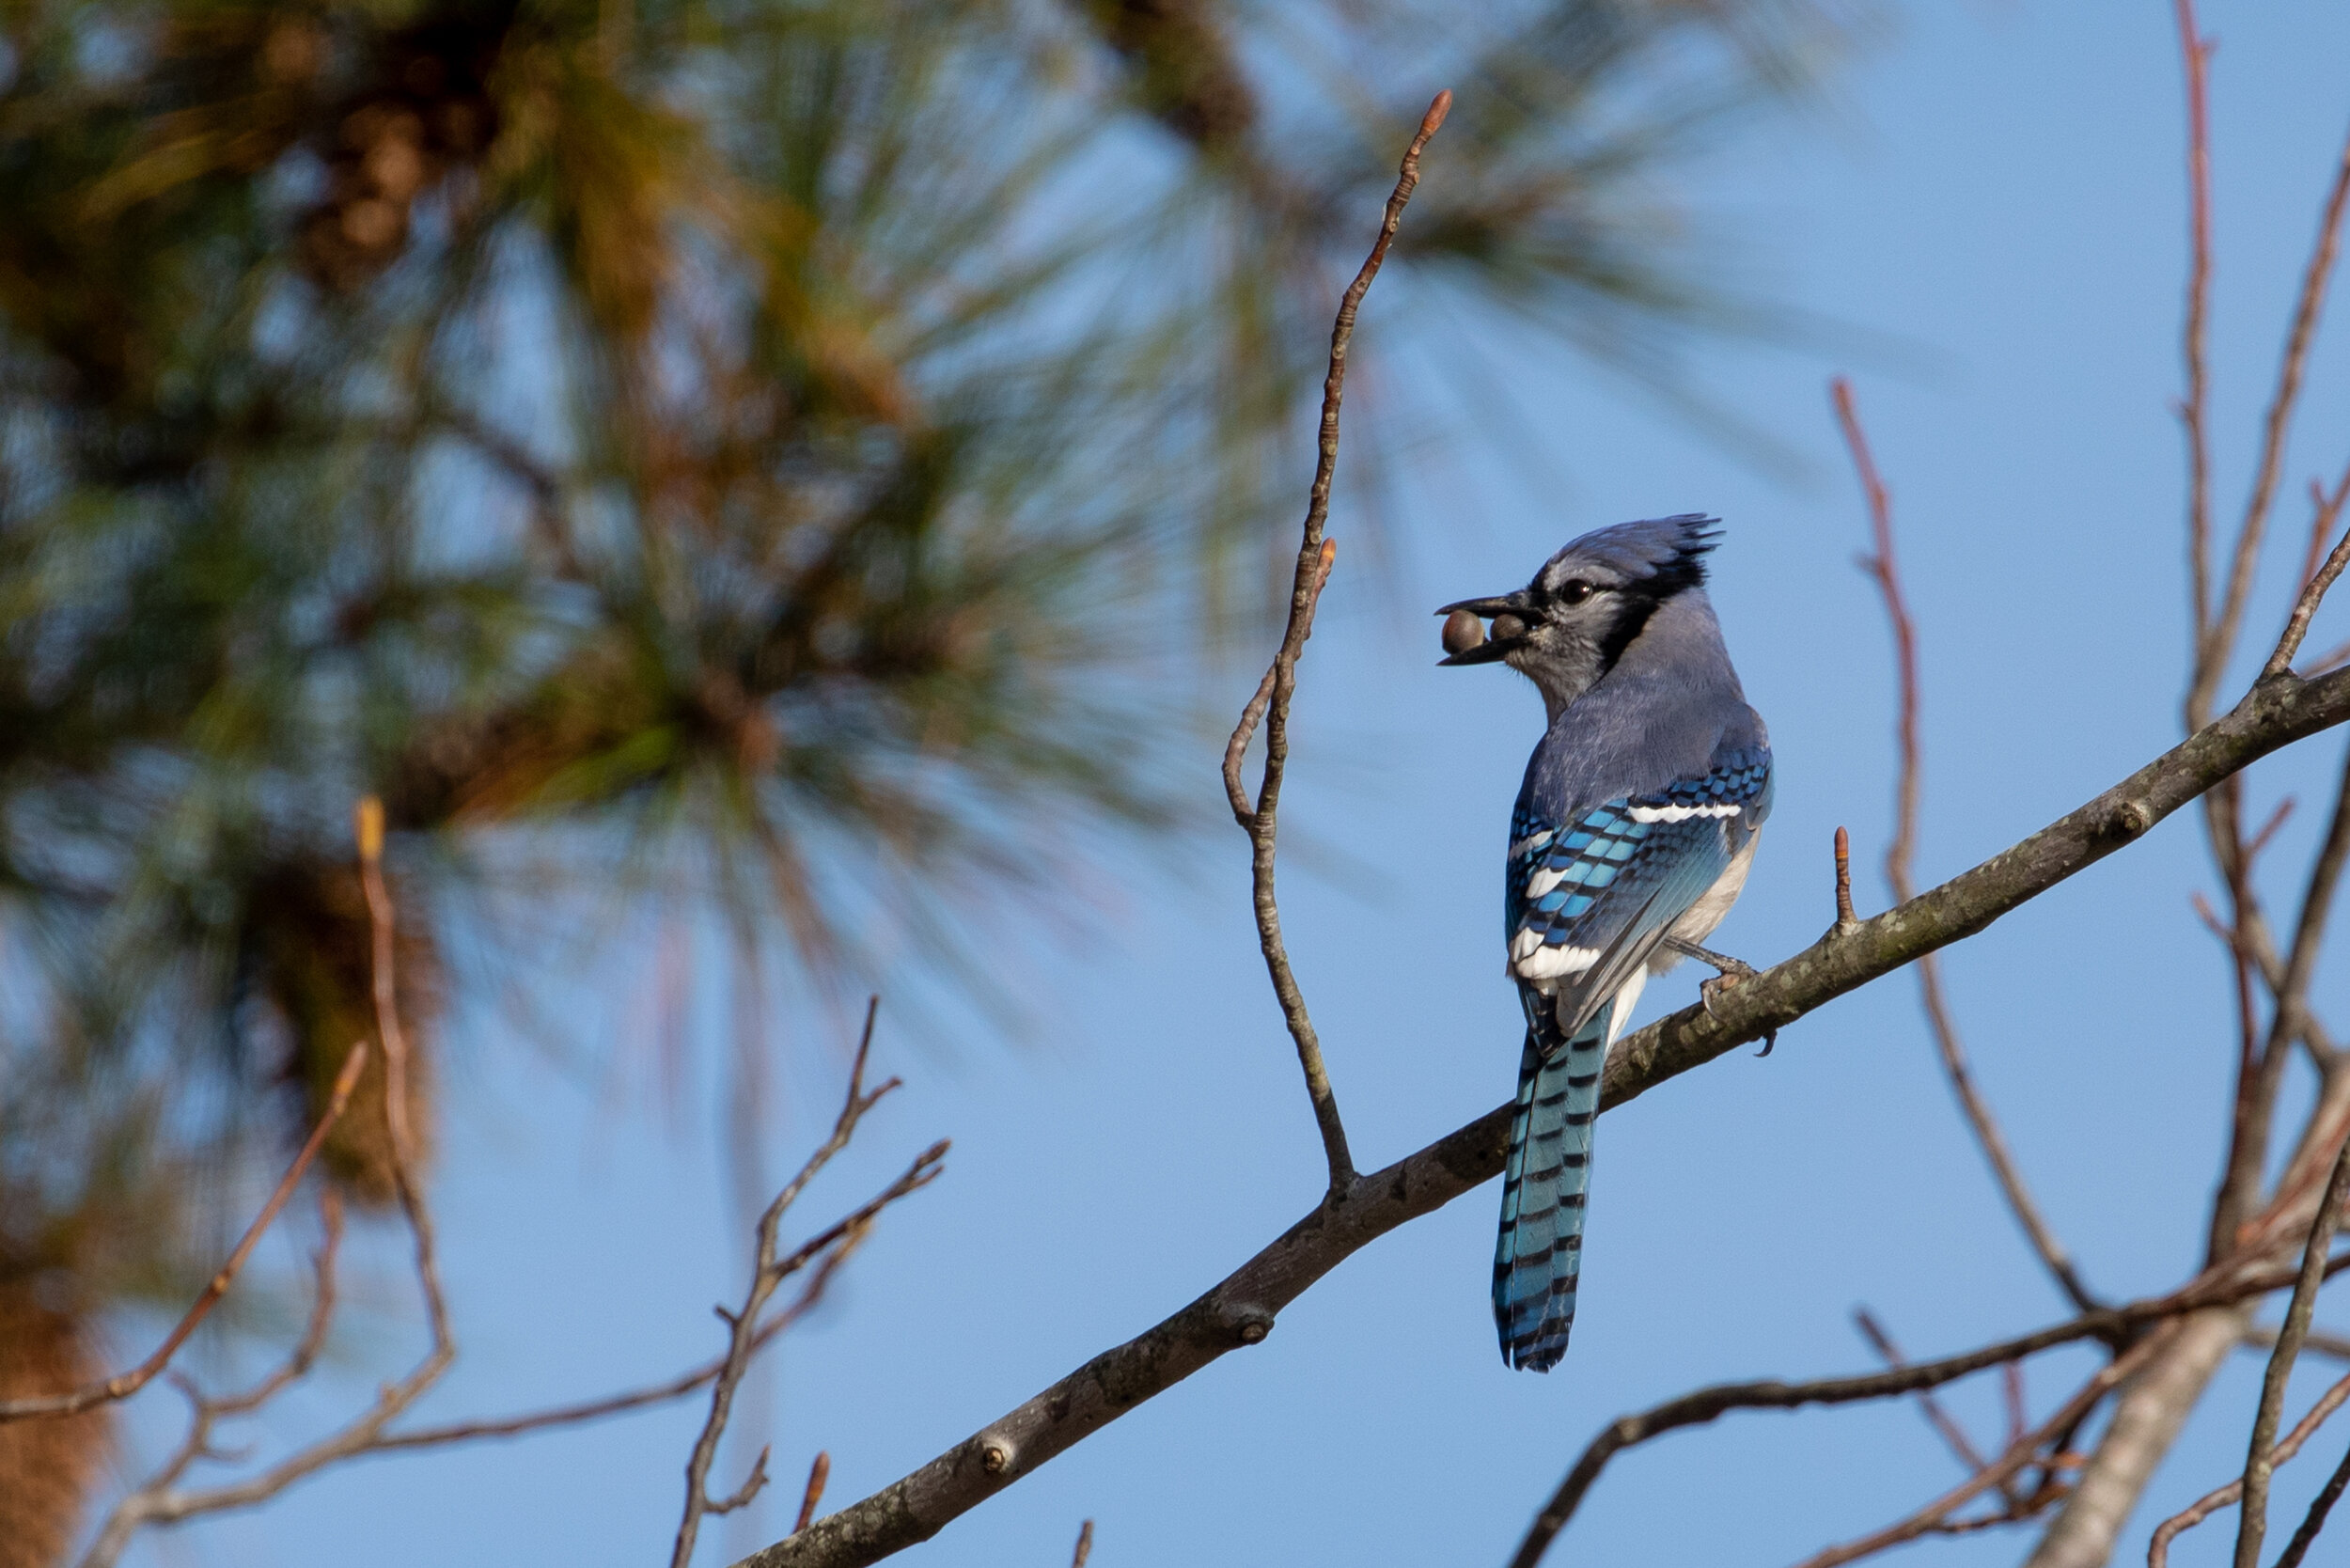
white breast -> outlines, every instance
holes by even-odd
[[[1707,889],[1671,927],[1668,934],[1683,941],[1701,944],[1726,917],[1741,892],[1750,869],[1760,829],[1748,835],[1746,841],[1716,882]],[[1663,974],[1681,960],[1681,955],[1660,945],[1645,965],[1651,974]]]

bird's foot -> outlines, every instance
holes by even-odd
[[[1674,951],[1699,960],[1715,968],[1718,974],[1700,984],[1700,1000],[1709,1017],[1716,1016],[1716,1003],[1719,996],[1743,980],[1752,978],[1759,973],[1753,966],[1738,959],[1678,938],[1666,937],[1664,945]],[[1766,1031],[1761,1056],[1768,1056],[1776,1044],[1776,1028]]]

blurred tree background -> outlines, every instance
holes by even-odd
[[[368,1032],[368,922],[348,845],[352,800],[384,798],[404,917],[404,1005],[424,1057],[414,1119],[432,1125],[436,1023],[477,964],[454,950],[449,911],[523,883],[556,909],[676,887],[811,988],[858,978],[878,930],[951,934],[961,900],[1030,881],[1071,850],[1073,824],[1177,828],[1163,768],[1205,651],[1266,604],[1302,483],[1302,399],[1406,130],[1439,84],[1459,101],[1398,254],[1406,299],[1434,288],[1511,313],[1669,396],[1690,334],[1757,327],[1670,198],[1673,165],[1753,108],[1796,99],[1854,35],[1856,14],[1824,0],[1542,0],[1472,8],[1379,0],[0,0],[0,1394],[51,1391],[98,1373],[106,1314],[184,1296],[211,1267],[241,1184],[299,1141],[351,1041]],[[48,1563],[68,1546],[107,1438],[96,1416],[0,1428],[0,1568]],[[389,1194],[378,1075],[333,1136],[329,1177],[362,1204]]]

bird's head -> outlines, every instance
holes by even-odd
[[[1702,588],[1706,555],[1718,542],[1717,519],[1699,513],[1619,524],[1581,536],[1553,556],[1527,587],[1504,596],[1466,600],[1442,606],[1447,666],[1503,662],[1535,681],[1554,714],[1574,700],[1610,669],[1661,604],[1682,593]]]

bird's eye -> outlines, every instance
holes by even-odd
[[[1558,597],[1561,603],[1570,606],[1580,604],[1593,593],[1593,584],[1582,579],[1570,579],[1558,590]]]

